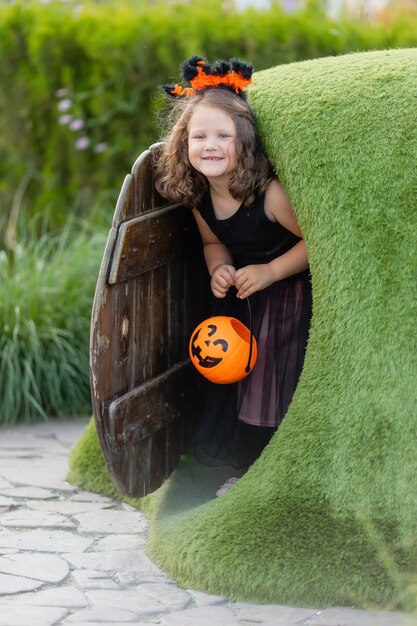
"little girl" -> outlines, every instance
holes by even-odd
[[[162,196],[191,207],[201,235],[206,263],[211,279],[211,289],[218,303],[214,314],[235,316],[248,325],[246,299],[250,297],[253,319],[253,331],[258,343],[258,360],[251,374],[236,385],[217,385],[210,383],[201,423],[194,440],[194,453],[198,460],[207,465],[229,464],[237,468],[246,468],[258,457],[285,415],[302,369],[311,315],[311,294],[306,247],[289,200],[282,186],[273,173],[260,141],[253,112],[246,100],[245,89],[251,81],[252,67],[241,61],[219,62],[210,67],[202,57],[191,57],[183,66],[183,76],[192,86],[167,85],[163,88],[177,102],[174,108],[175,122],[163,148],[157,167],[157,188]]]

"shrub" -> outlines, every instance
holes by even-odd
[[[19,420],[28,421],[41,418],[87,413],[91,410],[88,378],[88,342],[91,306],[101,253],[104,245],[104,236],[99,233],[91,233],[87,227],[69,223],[61,232],[54,234],[44,234],[37,240],[30,238],[29,233],[24,243],[18,244],[13,254],[0,253],[0,424],[12,424]]]

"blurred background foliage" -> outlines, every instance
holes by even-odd
[[[97,242],[108,229],[121,182],[140,152],[161,137],[155,119],[164,102],[157,85],[178,80],[178,67],[185,57],[198,53],[212,60],[237,56],[251,61],[257,70],[284,63],[363,50],[417,46],[417,13],[415,0],[387,1],[371,21],[367,13],[348,10],[347,2],[337,17],[330,15],[325,0],[305,0],[289,8],[288,2],[271,1],[266,7],[242,6],[232,0],[181,1],[107,0],[99,1],[18,0],[0,3],[0,241],[2,278],[0,301],[9,303],[0,307],[0,328],[4,355],[0,368],[9,401],[0,400],[0,423],[88,411],[88,333],[89,313],[102,250],[100,245],[86,245],[88,227],[97,233]],[[35,360],[23,359],[28,346],[47,345],[42,327],[64,328],[69,345],[73,341],[84,356],[71,361],[68,350],[62,346],[62,363],[58,376],[77,361],[84,364],[78,368],[79,383],[73,385],[74,402],[64,394],[55,392],[55,402],[48,396],[46,384],[35,361],[48,358],[48,350],[35,348]],[[75,257],[87,256],[88,281],[78,265],[81,281],[70,281],[72,287],[56,292],[57,283],[66,284],[66,273],[73,271],[69,258],[56,260],[47,238],[60,250],[60,236]],[[9,289],[16,275],[32,272],[35,252],[57,270],[44,275],[52,281],[49,289],[38,280],[29,281],[19,293]],[[59,314],[45,318],[43,309],[56,299],[64,301]],[[24,383],[36,401],[21,402],[17,399]],[[37,290],[42,307],[21,306]],[[69,331],[65,318],[82,315],[85,320]],[[32,328],[22,334],[22,315]],[[10,357],[12,347],[20,357]],[[17,397],[11,404],[10,394]]]
[[[208,0],[204,3],[184,2],[58,2],[39,3],[21,0],[0,5],[0,157],[1,240],[9,223],[9,238],[15,223],[49,209],[53,225],[61,225],[69,214],[88,215],[88,219],[107,220],[123,177],[139,153],[158,138],[159,132],[155,125],[155,113],[163,103],[156,86],[178,78],[178,65],[188,55],[198,53],[213,59],[236,56],[251,60],[257,70],[283,63],[362,50],[417,46],[417,17],[394,9],[373,21],[359,20],[346,14],[337,20],[326,15],[323,1],[311,0],[298,11],[286,12],[278,1],[266,9],[247,8],[239,11],[232,1]]]

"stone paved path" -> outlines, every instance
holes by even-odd
[[[78,489],[66,482],[69,450],[79,438],[87,422],[83,419],[68,422],[50,423],[0,430],[0,626],[49,626],[62,625],[93,626],[134,624],[140,626],[154,624],[168,626],[417,626],[417,617],[387,612],[369,612],[352,608],[328,608],[323,610],[272,605],[256,605],[230,602],[226,599],[180,588],[150,561],[145,554],[147,524],[143,514],[128,505]]]

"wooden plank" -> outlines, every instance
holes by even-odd
[[[167,325],[167,339],[169,346],[169,358],[171,363],[177,362],[183,359],[186,355],[185,351],[187,347],[187,339],[184,334],[188,332],[188,328],[184,328],[184,323],[182,311],[185,296],[184,291],[183,269],[184,263],[180,258],[170,263],[167,267],[168,280],[167,281],[168,288],[167,299],[168,314]],[[189,261],[194,264],[194,257]]]
[[[185,392],[192,383],[193,370],[190,361],[186,359],[129,392],[111,402],[108,408],[109,424],[108,441],[113,452],[118,452],[155,433],[180,416],[187,413],[187,403],[190,404]]]
[[[153,182],[153,186],[152,207],[154,209],[163,208],[161,207],[167,206],[167,200],[160,195],[155,186],[155,180],[154,173],[156,162],[158,158],[161,149],[163,145],[163,142],[157,142],[159,143],[152,144],[149,149],[151,155],[153,170],[152,174],[154,178]]]
[[[152,209],[154,188],[154,176],[152,158],[151,152],[149,150],[138,158],[132,168],[132,175],[134,182],[134,186],[135,190],[134,195],[134,212],[135,216],[139,216]]]
[[[155,163],[158,158],[160,150],[163,145],[163,141],[150,145],[149,149],[140,155],[135,162],[132,167],[131,173],[134,179],[135,191],[135,214],[138,216],[148,211],[168,206],[170,203],[167,199],[162,197],[157,191],[155,185]]]
[[[139,442],[114,453],[107,466],[113,481],[122,495],[139,498],[157,490],[176,467],[183,449],[180,444],[182,428],[178,431],[179,425],[177,421],[173,421],[166,427],[155,433],[150,437],[146,437]]]
[[[114,455],[111,470],[112,475],[118,488],[122,494],[131,497],[139,498],[152,492],[159,488],[177,466],[181,453],[177,444],[171,445],[166,428],[165,428],[129,447],[122,450]],[[167,448],[172,450],[171,455],[166,455]],[[172,428],[176,428],[176,422],[172,422]]]
[[[177,258],[195,252],[201,245],[198,233],[190,210],[182,206],[173,205],[122,223],[119,228],[108,279],[109,284],[113,284],[133,278],[160,266],[165,265]]]
[[[156,269],[151,272],[152,287],[152,295],[149,304],[152,311],[152,315],[150,319],[150,326],[152,361],[152,365],[151,376],[154,376],[165,370],[178,361],[169,361],[169,352],[168,321],[170,314],[168,307],[169,275],[169,265],[165,265]],[[182,358],[186,357],[184,352]]]
[[[159,149],[162,144],[158,143],[153,145],[139,156],[133,165],[131,173],[125,177],[116,205],[113,220],[113,226],[117,226],[125,221],[132,219],[157,208],[167,207],[170,204],[168,200],[162,198],[155,188],[155,180],[153,164]]]
[[[158,157],[159,149],[163,145],[161,142],[152,145],[147,151],[139,156],[132,168],[131,173],[133,178],[135,191],[134,194],[134,214],[138,216],[150,211],[164,207],[169,206],[170,202],[159,194],[155,187],[155,176],[154,165],[155,161]]]
[[[134,177],[130,174],[125,177],[117,201],[113,218],[113,227],[117,228],[119,224],[126,220],[135,216],[133,208],[134,204]]]
[[[109,265],[117,235],[117,230],[111,227],[104,251],[96,287],[92,311],[90,331],[90,385],[93,410],[97,431],[105,458],[108,459],[110,452],[105,434],[107,427],[103,414],[103,398],[113,393],[112,382],[112,357],[110,349],[111,321],[106,313],[108,306],[108,289],[106,281]]]

